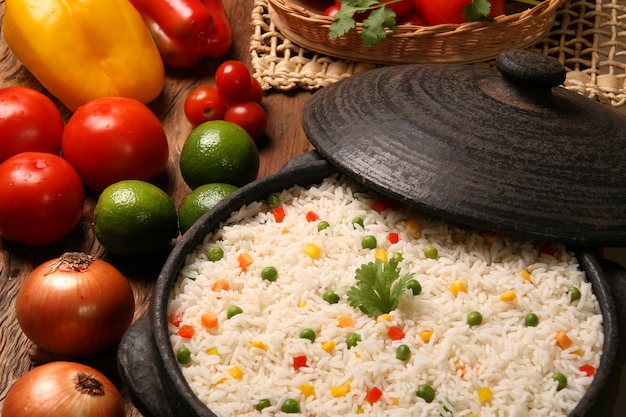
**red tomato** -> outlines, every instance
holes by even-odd
[[[184,105],[184,112],[187,119],[194,127],[207,121],[223,119],[227,106],[227,102],[219,93],[215,87],[205,86],[194,89],[186,98]]]
[[[424,18],[414,13],[411,13],[401,18],[396,21],[397,25],[401,25],[422,26],[427,26],[427,23]]]
[[[333,17],[339,12],[341,8],[341,4],[339,3],[334,3],[328,7],[323,11],[323,15],[329,17]]]
[[[45,95],[28,87],[14,87],[0,88],[0,149],[0,162],[21,152],[30,151],[46,152],[56,154],[60,153],[61,143],[61,137],[63,130],[63,120],[59,110],[53,102]]]
[[[255,102],[247,101],[248,102],[234,103],[227,108],[224,120],[237,124],[245,130],[255,140],[259,139],[265,132],[267,125],[267,115],[262,106]]]
[[[429,25],[448,24],[457,24],[464,23],[463,14],[463,10],[467,5],[471,4],[472,0],[447,0],[443,1],[423,0],[415,0],[415,9],[418,14],[424,18]],[[505,13],[505,0],[489,0],[491,7],[490,17],[495,17]]]
[[[231,102],[236,102],[248,99],[252,85],[252,77],[250,71],[243,62],[235,60],[228,60],[219,65],[214,76],[216,87],[221,96]]]
[[[108,97],[93,100],[78,108],[68,122],[62,137],[62,154],[76,169],[85,184],[97,191],[101,191],[108,186],[121,180],[132,179],[149,181],[155,178],[165,170],[169,155],[168,143],[164,129],[159,120],[148,107],[135,99],[119,97]]]
[[[0,165],[0,235],[9,240],[33,246],[46,245],[58,241],[72,231],[80,221],[83,212],[85,197],[84,185],[74,168],[65,160],[57,155],[41,152],[23,152],[9,158]]]
[[[403,17],[408,15],[413,12],[415,5],[415,0],[400,0],[384,6],[394,11],[396,15],[396,20]],[[389,2],[391,0],[381,0],[385,3]]]
[[[253,101],[258,103],[261,104],[264,96],[264,92],[261,86],[261,85],[257,79],[253,77],[251,77],[251,87],[250,92],[248,98],[249,101]]]

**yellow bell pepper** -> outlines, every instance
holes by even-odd
[[[118,96],[133,98],[145,103],[152,101],[160,94],[164,83],[164,66],[158,50],[141,16],[128,0],[6,0],[2,31],[5,41],[14,55],[50,93],[57,97],[66,107],[73,111],[79,106],[93,99],[101,97]]]

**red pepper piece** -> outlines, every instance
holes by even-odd
[[[390,232],[388,235],[388,241],[392,244],[398,243],[399,239],[399,234],[395,232]]]
[[[272,212],[277,223],[278,222],[279,223],[283,221],[285,217],[285,212],[283,207],[274,207],[276,208],[272,208]]]
[[[178,335],[184,338],[192,338],[195,333],[195,329],[193,326],[189,325],[184,325],[180,327],[178,331]]]
[[[179,327],[183,319],[183,312],[179,312],[174,314],[170,317],[170,323],[176,327]]]
[[[375,386],[370,389],[365,398],[368,402],[373,404],[381,398],[383,393],[382,392],[378,387]]]
[[[296,370],[297,370],[302,367],[307,367],[307,357],[304,355],[300,355],[302,356],[297,356],[293,357],[293,365]]]
[[[308,222],[311,222],[319,219],[319,217],[315,212],[311,211],[310,211],[306,213],[306,218]]]
[[[172,67],[181,68],[188,68],[196,65],[204,58],[220,58],[230,49],[232,42],[232,29],[224,7],[221,0],[129,0],[141,15],[151,34],[165,64]]]
[[[592,376],[595,374],[595,370],[596,370],[594,366],[587,364],[581,365],[579,369],[588,376]]]
[[[396,326],[393,326],[388,329],[388,336],[393,340],[399,340],[405,337],[405,334],[401,328]]]

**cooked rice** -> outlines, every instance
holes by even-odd
[[[592,289],[573,254],[559,244],[554,255],[542,253],[539,243],[501,236],[491,244],[478,232],[400,206],[378,212],[371,208],[378,196],[342,176],[333,176],[309,188],[296,186],[278,193],[286,214],[283,222],[276,222],[269,208],[261,201],[242,207],[188,256],[170,297],[168,316],[183,313],[182,324],[193,325],[196,333],[190,338],[179,337],[177,325],[169,324],[174,352],[184,346],[191,350],[192,363],[182,366],[182,372],[197,396],[218,416],[288,415],[279,410],[287,397],[299,401],[301,416],[432,416],[487,417],[566,416],[583,396],[592,379],[579,369],[585,363],[597,368],[603,344],[602,316]],[[386,318],[372,319],[348,304],[346,293],[355,283],[355,269],[374,260],[376,251],[360,247],[363,235],[374,235],[389,257],[398,252],[402,253],[401,275],[412,272],[423,288],[417,297],[408,292],[402,297],[399,307]],[[416,395],[417,386],[428,382],[437,394],[430,404]],[[219,329],[205,329],[200,323],[201,314],[210,311],[218,315]],[[565,350],[556,345],[555,334],[562,329],[575,342]],[[223,247],[224,257],[215,263],[207,260],[206,251],[215,244]],[[261,271],[269,265],[278,268],[278,278],[274,283],[261,279]],[[316,221],[308,222],[305,217],[311,210],[331,226],[318,233]],[[396,347],[401,344],[409,345],[412,353],[406,362],[396,359]],[[482,325],[469,327],[466,316],[475,309],[483,315]],[[400,326],[405,333],[403,340],[391,340],[387,334],[389,326]],[[338,304],[328,304],[321,296],[330,288],[342,297]],[[371,405],[364,397],[374,385],[382,391],[382,397]],[[552,376],[556,371],[567,376],[567,386],[558,392]],[[236,257],[246,251],[254,261],[244,273]],[[321,249],[321,255],[315,260],[302,251],[311,242]],[[363,339],[357,346],[347,349],[345,338],[354,331]],[[339,328],[337,320],[342,315],[354,317],[354,328]],[[406,219],[417,219],[421,230],[412,236],[405,226]],[[540,318],[537,327],[524,326],[524,317],[532,311]],[[315,342],[297,337],[304,327],[316,330]],[[293,356],[307,355],[307,367],[294,369]],[[229,290],[214,292],[210,286],[219,279],[229,283]],[[449,283],[460,280],[467,289],[453,296]],[[424,249],[432,245],[438,249],[438,259],[425,258]],[[571,303],[568,287],[579,287],[582,298]],[[481,403],[477,392],[488,386],[493,397]],[[227,320],[226,310],[236,304],[244,312]],[[254,408],[261,399],[269,399],[272,405],[261,413]],[[347,387],[345,396],[332,396],[332,387]],[[500,298],[507,291],[515,291],[515,298],[507,303]],[[354,217],[364,218],[364,228],[351,225]],[[329,340],[336,342],[333,350],[326,352],[322,345]],[[398,243],[388,241],[389,232],[399,233]],[[427,343],[418,334],[429,331],[433,332]],[[301,390],[308,385],[315,392],[307,397]],[[261,341],[268,350],[250,346],[255,341]],[[522,270],[530,273],[530,280],[524,279]],[[242,376],[231,372],[235,366]]]

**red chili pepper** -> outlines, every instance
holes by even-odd
[[[393,340],[399,340],[405,337],[405,334],[401,328],[396,326],[393,326],[389,328],[388,332],[388,336]]]
[[[232,29],[224,7],[221,0],[130,0],[131,4],[135,7],[142,16],[152,36],[165,64],[172,67],[183,68],[191,67],[197,64],[204,58],[220,58],[230,49],[232,42]]]
[[[184,338],[192,338],[195,333],[195,329],[193,326],[189,325],[184,325],[180,327],[178,331],[178,335]]]
[[[284,220],[285,216],[285,212],[283,207],[274,207],[276,208],[272,208],[272,212],[276,221],[277,222],[281,222]]]
[[[304,355],[300,355],[302,356],[297,356],[293,357],[293,365],[296,370],[297,370],[302,367],[307,367],[307,357]]]
[[[170,317],[170,323],[176,327],[179,327],[182,321],[183,317],[183,312],[179,312],[174,314]]]
[[[585,365],[580,366],[579,370],[584,373],[588,376],[592,376],[595,374],[596,368],[591,365],[587,364],[583,364]]]
[[[390,232],[388,235],[388,241],[392,244],[398,243],[399,239],[399,234],[395,232]]]
[[[383,393],[382,392],[378,387],[374,386],[370,390],[366,395],[365,399],[370,403],[373,403],[377,401],[381,398]]]
[[[319,219],[319,217],[315,212],[311,211],[310,211],[306,213],[306,218],[308,222],[311,222]]]

